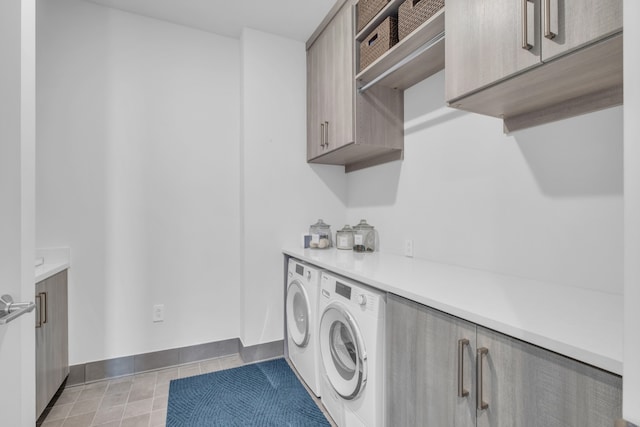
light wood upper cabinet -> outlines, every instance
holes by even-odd
[[[338,12],[309,48],[307,52],[308,100],[308,121],[307,125],[308,147],[308,160],[313,159],[354,140],[353,119],[353,99],[354,86],[352,48],[350,38],[352,27],[350,8],[346,4]]]
[[[452,107],[505,119],[505,130],[511,131],[621,104],[623,79],[622,58],[622,0],[489,0],[480,2],[471,0],[447,0],[445,21],[446,31],[446,99]]]
[[[468,0],[447,0],[445,20],[446,36],[446,98],[451,100],[540,64],[540,45],[539,40],[540,32],[536,30],[536,23],[539,23],[539,9],[535,3],[516,0],[490,0],[486,1]],[[523,37],[524,19],[522,8],[527,5],[527,24],[528,33],[526,42]],[[522,49],[523,42],[532,45],[531,49]]]
[[[307,44],[307,161],[312,163],[344,165],[347,172],[376,164],[402,158],[403,140],[403,91],[385,87],[373,88],[362,94],[357,91],[355,79],[354,57],[355,1],[349,0],[337,4]]]
[[[355,87],[353,61],[353,17],[351,7],[347,4],[335,17],[325,32],[327,33],[329,43],[323,57],[324,61],[328,66],[328,80],[323,84],[326,89],[328,110],[326,112],[328,124],[328,137],[325,141],[325,150],[332,150],[350,142],[354,141],[354,106],[353,99]]]
[[[542,61],[548,61],[556,57],[621,31],[623,22],[622,9],[622,1],[618,0],[542,0],[541,6],[542,12]],[[548,16],[548,26],[546,21]]]
[[[309,160],[319,155],[324,147],[324,122],[325,112],[324,99],[320,99],[318,95],[321,91],[325,77],[324,69],[321,65],[321,55],[324,50],[324,37],[319,37],[311,48],[307,52],[307,155]],[[316,97],[311,103],[312,96]]]

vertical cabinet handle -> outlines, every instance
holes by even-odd
[[[329,144],[329,122],[327,121],[325,121],[325,148],[328,148]]]
[[[41,295],[39,294],[35,296],[36,302],[37,307],[38,309],[36,313],[36,328],[41,328],[42,326],[42,319],[41,310],[42,304]]]
[[[325,133],[324,128],[324,123],[320,123],[320,146],[323,147],[324,147],[324,137]]]
[[[555,33],[551,31],[551,10],[550,12],[551,6],[551,0],[544,0],[544,37],[548,39],[552,39],[556,37]]]
[[[476,392],[477,404],[477,410],[485,410],[490,406],[484,401],[483,392],[483,360],[484,356],[488,354],[488,349],[484,347],[477,349],[476,366],[476,371],[477,379],[476,384],[477,388]]]
[[[41,300],[41,306],[40,304],[41,309],[40,313],[41,317],[41,324],[46,324],[48,320],[48,296],[46,292],[42,292],[41,294],[40,292]]]
[[[522,9],[522,49],[531,50],[533,46],[528,43],[528,0],[523,0],[521,5]]]
[[[458,375],[458,397],[466,397],[470,394],[464,387],[464,353],[465,347],[469,345],[469,339],[459,339],[458,342],[458,363],[457,367]]]

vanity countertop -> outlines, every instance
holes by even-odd
[[[505,334],[606,370],[621,375],[623,355],[623,295],[549,283],[473,269],[383,253],[357,253],[335,249],[321,250],[294,248],[284,248],[285,254],[387,292],[395,294]]]
[[[38,283],[70,267],[70,248],[62,247],[58,248],[46,248],[36,249],[35,282],[33,283]]]

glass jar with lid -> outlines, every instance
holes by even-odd
[[[354,235],[353,228],[349,225],[345,225],[341,230],[337,231],[336,236],[336,245],[337,249],[348,250],[352,250],[354,245]]]
[[[332,247],[332,235],[330,225],[324,223],[322,219],[319,219],[318,222],[310,226],[309,231],[310,236],[311,234],[311,241],[309,245],[310,248],[319,249],[327,249]]]
[[[377,231],[363,219],[362,219],[359,224],[353,227],[354,233],[354,243],[353,250],[356,252],[373,252],[378,250],[378,238]]]

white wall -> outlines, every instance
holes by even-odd
[[[240,41],[74,0],[38,1],[38,45],[37,246],[70,246],[73,254],[70,275],[70,364],[80,363],[236,337],[240,335],[240,256],[239,160],[240,117]],[[152,324],[152,304],[165,303],[166,321]]]
[[[38,247],[69,245],[73,251],[70,278],[70,356],[72,364],[237,337],[247,346],[283,339],[283,275],[281,247],[298,243],[300,234],[320,217],[337,227],[346,221],[346,178],[341,167],[306,165],[306,57],[304,44],[253,30],[244,31],[242,41],[226,38],[74,0],[39,1],[38,86]],[[151,323],[151,306],[156,303],[166,304],[166,321],[160,325]]]
[[[622,167],[622,106],[505,135],[500,120],[446,108],[444,101],[444,71],[405,91],[405,160],[348,174],[349,207],[348,218],[353,225],[362,217],[379,230],[382,251],[403,254],[403,239],[413,238],[415,257],[428,259],[561,284],[622,293],[623,226]]]
[[[638,119],[640,115],[640,52],[637,47],[640,40],[640,28],[638,24],[640,17],[640,3],[635,0],[624,0],[624,78],[625,84],[624,91],[625,105],[624,118],[625,160],[624,164],[625,206],[625,333],[623,385],[623,406],[624,416],[628,421],[640,425],[640,346],[640,335],[638,331],[640,320],[640,238],[640,125]]]
[[[35,219],[35,0],[6,0],[0,3],[0,200],[0,292],[11,296],[17,301],[34,301],[33,272]],[[0,411],[3,426],[33,426],[35,422],[35,357],[34,312],[24,315],[8,324],[0,326]]]
[[[282,339],[284,335],[284,286],[282,246],[299,244],[300,234],[320,217],[332,225],[334,231],[344,223],[346,207],[346,176],[342,167],[306,164],[306,51],[303,43],[245,28],[242,35],[242,52],[243,132],[242,155],[243,172],[241,193],[244,223],[243,238],[243,326],[242,341],[247,346]]]

